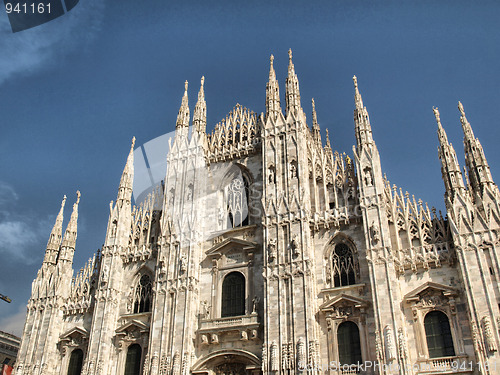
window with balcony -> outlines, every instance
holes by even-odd
[[[140,344],[134,344],[129,346],[127,352],[126,360],[125,369],[124,375],[139,375],[141,366],[141,355],[142,350]]]
[[[221,317],[225,317],[245,315],[245,277],[239,272],[232,272],[225,277],[222,286],[222,296]]]
[[[338,326],[337,336],[339,359],[339,364],[353,364],[362,363],[361,348],[359,330],[357,325],[353,322],[349,321],[345,321]]]
[[[83,358],[83,351],[80,349],[76,349],[72,351],[69,363],[68,370],[68,375],[80,375],[82,370]]]
[[[429,358],[437,358],[442,357],[455,356],[455,352],[453,342],[449,321],[447,315],[440,311],[434,310],[425,315],[424,322]]]

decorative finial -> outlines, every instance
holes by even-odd
[[[186,79],[185,84],[185,92],[187,92],[188,88],[188,82]]]
[[[358,87],[357,78],[354,74],[353,79],[355,89],[356,88]]]
[[[203,76],[202,75],[201,82],[201,86],[204,86],[205,77]]]
[[[458,104],[458,108],[461,113],[461,116],[464,117],[465,117],[465,113],[464,108],[461,102],[459,100]]]
[[[61,205],[61,207],[64,207],[67,197],[68,196],[64,195],[63,198]]]
[[[133,136],[131,146],[131,150],[135,149],[134,148],[136,139],[135,136]]]
[[[270,56],[270,64],[273,65],[274,57],[272,53]]]
[[[315,102],[313,97],[312,99],[312,108],[314,112],[315,110]]]
[[[80,200],[81,194],[79,190],[77,190],[76,195],[77,193],[77,197],[76,204],[78,205]]]
[[[289,59],[291,62],[292,58],[292,52],[291,47],[288,51]]]
[[[440,115],[439,111],[437,107],[433,107],[433,110],[437,123],[440,124]]]

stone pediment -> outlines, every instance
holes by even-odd
[[[426,283],[415,289],[409,293],[404,297],[404,301],[409,302],[407,303],[415,302],[421,299],[425,295],[437,295],[441,294],[446,297],[455,297],[458,293],[456,289],[445,285],[433,282],[426,282]]]
[[[79,336],[83,338],[87,338],[88,336],[88,331],[82,328],[78,327],[74,327],[59,336],[61,340],[71,340],[71,339]]]
[[[247,251],[256,249],[257,245],[256,243],[240,239],[234,238],[228,238],[214,245],[214,246],[205,252],[208,257],[214,257],[216,258],[229,251],[232,250],[238,249]]]
[[[120,327],[115,331],[117,335],[123,335],[127,334],[127,332],[135,331],[136,330],[140,332],[147,332],[149,329],[148,325],[144,323],[137,320],[133,320],[125,324]]]
[[[366,308],[369,304],[369,302],[361,298],[345,294],[341,294],[330,299],[325,302],[320,306],[320,310],[325,312],[334,310],[339,307],[343,307],[348,306],[356,308]]]

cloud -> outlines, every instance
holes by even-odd
[[[32,74],[50,63],[62,54],[68,54],[83,43],[89,43],[100,30],[104,15],[104,0],[87,0],[81,2],[72,10],[66,14],[50,22],[31,29],[16,33],[12,33],[6,12],[0,12],[0,52],[0,84],[19,74],[26,75]]]
[[[0,239],[0,256],[7,256],[13,259],[30,264],[38,260],[30,255],[34,248],[39,248],[44,238],[48,238],[51,227],[55,221],[55,217],[40,217],[34,214],[25,213],[21,214],[10,204],[18,200],[18,195],[13,187],[4,182],[0,181]]]
[[[0,182],[0,207],[12,202],[18,200],[18,196],[14,189],[9,185],[1,181]]]
[[[18,312],[12,315],[6,317],[0,318],[0,330],[13,334],[19,337],[21,337],[24,327],[26,316],[26,308],[23,304],[19,308]]]

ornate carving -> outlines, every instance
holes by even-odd
[[[150,356],[149,351],[146,355],[143,367],[143,375],[149,375],[150,365]]]
[[[182,254],[180,257],[179,262],[180,271],[181,273],[185,273],[187,270],[187,264],[188,262],[186,254]]]
[[[379,228],[375,222],[372,222],[372,223],[369,229],[370,229],[370,233],[371,239],[373,245],[377,244],[380,240],[380,232]]]
[[[213,344],[217,344],[219,343],[219,339],[217,334],[213,333],[211,335],[211,343]]]
[[[262,371],[265,375],[267,372],[268,363],[267,352],[267,346],[265,343],[262,347],[262,366],[261,364]]]
[[[484,316],[482,320],[483,322],[483,331],[485,338],[487,347],[489,352],[495,352],[497,351],[497,347],[493,332],[491,320],[489,316]]]
[[[380,332],[378,331],[379,330],[375,331],[375,339],[376,355],[377,361],[380,363],[382,363],[384,358],[383,354],[383,350],[380,336]]]
[[[179,351],[176,351],[174,355],[172,369],[172,375],[180,375],[181,365],[181,360]]]
[[[285,343],[283,343],[281,349],[281,356],[282,364],[281,366],[282,370],[287,370],[289,369],[288,358],[288,345]]]
[[[300,254],[299,251],[298,235],[293,235],[292,239],[290,243],[290,247],[292,251],[292,255],[295,257],[296,257]]]
[[[159,366],[159,355],[157,351],[155,351],[152,357],[151,362],[151,375],[156,375],[158,374]]]
[[[267,248],[268,258],[269,262],[273,262],[277,255],[276,252],[276,239],[270,239]]]
[[[271,355],[270,362],[270,370],[273,371],[279,371],[279,366],[278,355],[279,357],[278,350],[278,346],[276,342],[274,341],[273,341],[270,348],[270,357]]]
[[[256,296],[255,296],[252,301],[252,314],[258,313],[257,312],[258,308],[259,298]]]
[[[390,362],[396,358],[396,354],[394,342],[394,338],[392,328],[388,325],[387,325],[384,330],[385,346],[385,354],[386,360]]]
[[[401,326],[398,330],[398,345],[400,357],[404,359],[406,361],[408,361],[408,353],[406,341],[406,336],[403,328]]]
[[[244,364],[240,363],[224,363],[220,365],[219,365],[214,368],[214,371],[216,375],[245,375],[246,373],[246,367]]]
[[[182,364],[182,375],[187,375],[189,374],[190,362],[189,364],[190,357],[188,352],[184,353]]]

